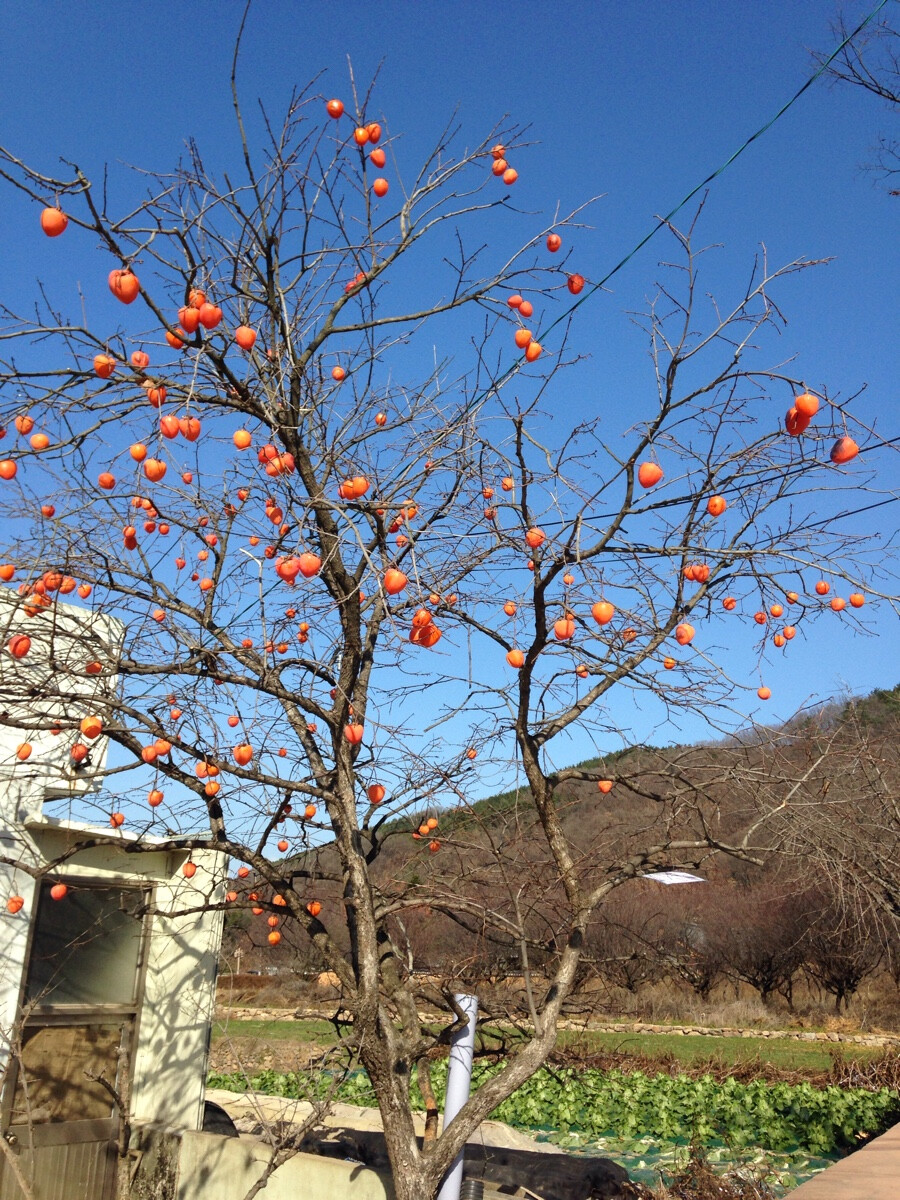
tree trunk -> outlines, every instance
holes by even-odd
[[[781,992],[787,1003],[789,1013],[794,1013],[793,992],[793,979],[789,979],[785,984]]]
[[[392,1181],[396,1200],[434,1200],[437,1190],[437,1184],[428,1185],[425,1180],[421,1164],[416,1162],[411,1158],[402,1155],[398,1161],[391,1157],[391,1167]]]

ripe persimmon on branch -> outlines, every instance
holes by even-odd
[[[763,663],[831,611],[812,586],[822,573],[851,586],[847,623],[879,582],[882,550],[842,531],[839,504],[871,481],[877,440],[841,405],[765,357],[782,317],[772,292],[810,261],[772,268],[762,255],[746,288],[717,307],[699,303],[704,259],[694,227],[668,230],[676,256],[641,322],[651,354],[647,390],[632,428],[613,428],[609,403],[574,405],[567,379],[580,370],[578,313],[568,307],[592,274],[576,254],[580,211],[546,224],[515,208],[515,180],[538,157],[512,125],[465,149],[449,126],[422,163],[411,165],[390,126],[368,119],[374,103],[326,101],[310,89],[293,97],[283,122],[251,146],[239,113],[239,167],[216,178],[194,146],[171,175],[138,172],[142,195],[119,208],[74,164],[56,179],[3,150],[2,177],[32,201],[42,256],[75,242],[95,265],[76,318],[44,287],[31,316],[3,306],[0,393],[10,448],[0,467],[7,536],[1,570],[11,602],[0,681],[7,725],[46,733],[47,702],[68,696],[70,678],[118,676],[118,690],[97,691],[93,711],[114,748],[98,795],[56,802],[181,847],[218,847],[237,865],[225,902],[272,916],[271,954],[302,938],[339,981],[349,1043],[368,1071],[381,1107],[398,1198],[430,1198],[468,1135],[547,1059],[575,984],[585,931],[598,905],[621,883],[665,866],[697,864],[715,850],[752,857],[756,849],[716,818],[730,766],[705,777],[662,755],[623,777],[613,765],[561,766],[574,727],[607,744],[626,723],[617,698],[632,691],[673,712],[702,712],[714,730],[730,730],[746,696],[767,694],[767,665],[753,681],[730,674],[722,637],[750,625]],[[440,1137],[416,1143],[410,1090],[461,1015],[448,983],[416,977],[412,924],[447,920],[507,947],[524,982],[518,1045]],[[124,643],[91,651],[23,688],[29,628],[52,650],[58,596],[123,623]],[[567,818],[567,790],[587,779],[612,806],[640,797],[653,813],[635,834],[581,829]],[[59,731],[75,762],[91,752],[80,709]],[[497,778],[516,787],[502,813],[483,813],[473,802]],[[440,1034],[422,1021],[423,1002],[447,1014]]]

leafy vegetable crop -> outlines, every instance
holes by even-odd
[[[538,1072],[491,1115],[516,1127],[581,1133],[590,1138],[614,1135],[620,1138],[652,1136],[667,1140],[690,1139],[705,1144],[723,1140],[736,1148],[758,1146],[777,1151],[797,1148],[817,1155],[856,1145],[861,1135],[878,1133],[900,1116],[900,1097],[890,1090],[816,1088],[809,1084],[716,1082],[710,1075],[697,1079],[632,1072],[564,1069]],[[285,1073],[268,1070],[247,1079],[239,1075],[210,1075],[209,1085],[234,1090],[250,1089],[292,1098],[321,1096],[336,1080],[323,1074]],[[351,1104],[374,1106],[375,1098],[365,1073],[357,1071],[338,1083],[334,1099]],[[443,1103],[446,1063],[434,1064],[434,1090],[439,1104]],[[495,1070],[499,1067],[479,1067],[475,1071],[476,1082]],[[413,1100],[423,1108],[416,1091]]]

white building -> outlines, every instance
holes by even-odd
[[[102,736],[93,741],[88,759],[76,765],[69,754],[73,738],[50,733],[53,724],[68,730],[83,717],[99,711],[116,686],[115,668],[124,630],[117,621],[59,602],[38,615],[25,616],[18,596],[0,589],[0,646],[7,647],[12,636],[26,631],[33,644],[23,660],[0,649],[0,1100],[0,1132],[12,1153],[0,1155],[0,1198],[22,1198],[20,1175],[42,1200],[107,1200],[115,1194],[116,1146],[123,1120],[200,1130],[222,910],[204,911],[209,902],[220,902],[226,862],[217,852],[192,852],[197,871],[190,880],[181,873],[188,851],[165,849],[159,841],[44,814],[45,801],[88,794],[101,781],[107,752]],[[104,670],[95,676],[85,671],[87,662],[100,662]],[[26,741],[33,749],[23,762],[17,754]],[[55,900],[51,889],[62,883],[67,894]],[[21,898],[19,911],[9,911],[7,900]]]

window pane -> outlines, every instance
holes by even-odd
[[[61,1005],[130,1004],[134,1002],[142,931],[142,919],[133,915],[146,897],[138,889],[70,887],[64,899],[55,902],[50,896],[50,882],[42,885],[27,977],[26,1000],[42,1005]]]
[[[111,1096],[101,1085],[88,1079],[86,1073],[103,1076],[112,1086],[116,1086],[119,1062],[118,1053],[124,1030],[121,1024],[50,1026],[37,1029],[26,1028],[23,1037],[22,1057],[14,1096],[10,1124],[18,1124],[105,1119],[113,1115],[114,1105]]]

